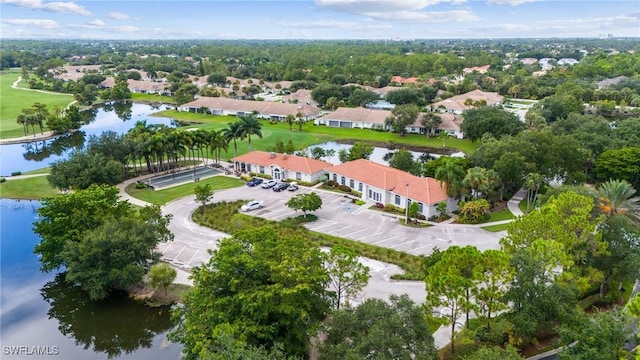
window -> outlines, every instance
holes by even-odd
[[[374,197],[372,195],[372,190],[369,190],[368,193],[368,197],[370,198]]]
[[[264,174],[264,166],[260,166],[259,171],[261,174]]]
[[[359,182],[358,191],[362,192],[363,190],[363,185],[364,184],[360,183]]]
[[[246,170],[247,172],[251,172],[251,165],[249,164],[247,164]]]
[[[353,179],[351,179],[350,182],[350,188],[355,188],[355,183]]]
[[[296,180],[301,180],[302,178],[301,174],[300,172],[296,172]]]
[[[345,176],[341,177],[341,185],[345,185],[345,177],[343,177]]]
[[[400,205],[400,201],[401,201],[400,195],[395,195],[395,203],[396,205]]]
[[[422,213],[424,213],[424,207],[423,203],[419,202],[418,204],[419,208],[419,212]]]
[[[336,182],[337,182],[337,174],[333,174],[333,181]]]

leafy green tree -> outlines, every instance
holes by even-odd
[[[319,195],[314,192],[299,194],[293,197],[287,201],[286,205],[295,211],[302,210],[305,218],[306,216],[306,211],[315,211],[321,208],[322,204],[322,199]]]
[[[311,91],[311,95],[314,101],[321,105],[327,106],[326,104],[329,98],[335,98],[342,101],[345,97],[342,86],[333,84],[322,84],[315,88]]]
[[[337,97],[331,97],[326,100],[326,107],[333,111],[337,108],[339,102]]]
[[[357,253],[351,249],[340,245],[334,245],[325,258],[325,266],[331,279],[330,284],[331,289],[335,292],[335,309],[340,310],[341,306],[341,302],[343,298],[346,300],[355,296],[366,286],[370,277],[369,272],[369,268],[359,262]]]
[[[118,101],[123,101],[131,98],[131,93],[128,87],[128,82],[125,74],[121,74],[124,76],[118,76],[116,77],[114,86],[110,90],[107,95],[108,95],[108,99]]]
[[[463,182],[467,187],[471,188],[472,196],[478,198],[480,190],[486,188],[489,181],[489,178],[486,169],[479,167],[474,167],[469,169],[468,169],[466,174],[463,180]]]
[[[354,309],[345,309],[333,312],[331,316],[325,321],[321,331],[327,337],[318,347],[320,358],[331,360],[375,358],[383,360],[402,359],[425,359],[434,360],[438,358],[436,349],[421,307],[414,304],[406,294],[400,297],[394,295],[390,296],[390,304],[380,299],[369,299]]]
[[[295,116],[291,114],[288,114],[285,119],[285,121],[289,124],[290,130],[291,131],[292,131],[293,125],[295,122]]]
[[[161,254],[155,250],[160,240],[152,228],[139,219],[120,218],[118,219],[109,219],[98,228],[87,231],[78,242],[67,242],[61,254],[66,264],[66,280],[71,283],[75,283],[88,292],[90,299],[97,300],[105,298],[112,289],[127,289],[132,285],[141,281],[149,268],[149,264],[158,261]]]
[[[349,150],[341,149],[338,154],[339,159],[342,163],[359,159],[369,159],[374,150],[374,146],[363,142],[355,142]]]
[[[386,94],[385,99],[389,102],[396,105],[404,105],[408,104],[423,105],[424,101],[423,97],[419,89],[413,88],[401,88],[401,89],[390,91]]]
[[[418,203],[412,201],[407,210],[407,218],[405,219],[405,223],[408,224],[409,224],[410,219],[415,219],[419,212],[419,207]]]
[[[476,351],[470,355],[463,357],[463,360],[494,360],[498,359],[505,360],[519,360],[523,359],[515,348],[509,345],[505,348],[495,346],[491,347],[483,347]]]
[[[491,134],[494,138],[498,139],[504,135],[515,135],[525,129],[525,124],[518,119],[517,115],[495,107],[481,107],[476,109],[469,109],[463,114],[464,120],[460,126],[460,130],[471,140],[475,142],[485,134]]]
[[[527,212],[530,212],[533,208],[536,202],[539,190],[544,180],[541,174],[535,173],[529,173],[525,179],[524,183],[524,187],[527,191]]]
[[[589,360],[593,359],[612,360],[616,360],[626,358],[629,354],[624,348],[625,343],[633,337],[633,329],[629,320],[620,309],[605,311],[598,311],[593,314],[582,314],[576,317],[575,320],[567,324],[563,324],[558,331],[561,343],[565,345],[558,354],[559,360]]]
[[[319,249],[309,247],[306,241],[300,238],[280,237],[271,229],[259,228],[239,231],[231,238],[223,239],[208,263],[194,270],[192,274],[194,286],[184,299],[184,307],[175,309],[174,316],[178,325],[170,337],[184,345],[183,353],[186,359],[197,359],[202,352],[218,353],[216,342],[217,334],[226,333],[250,346],[271,349],[278,343],[286,344],[285,352],[290,355],[304,355],[314,328],[327,316],[331,301],[326,287],[330,278],[323,266],[323,257]]]
[[[552,123],[560,119],[566,118],[570,113],[580,113],[584,110],[584,106],[581,100],[572,95],[568,94],[569,95],[554,95],[546,97],[542,100],[535,104],[532,108],[534,111],[538,111],[546,120],[548,123]]]
[[[172,267],[165,263],[160,263],[152,265],[150,269],[148,274],[150,285],[156,288],[162,286],[166,296],[167,294],[167,288],[175,279],[177,275],[177,271]]]
[[[376,93],[362,88],[358,88],[353,91],[349,97],[349,102],[354,105],[359,106],[364,106],[370,103],[380,99],[380,96]],[[327,103],[330,101],[327,99]],[[329,104],[326,105],[329,107]]]
[[[420,118],[420,123],[422,127],[427,131],[424,133],[428,136],[433,136],[438,128],[442,122],[441,117],[435,113],[431,112],[422,113],[422,115]]]
[[[590,256],[588,263],[601,272],[602,276],[600,280],[600,297],[602,298],[612,290],[619,296],[622,285],[626,281],[631,282],[640,277],[640,231],[627,217],[620,215],[615,215],[606,219],[605,223],[601,226],[602,232],[602,239],[607,245],[607,251],[598,255]]]
[[[406,104],[404,105],[398,105],[391,111],[391,115],[385,119],[385,125],[390,126],[394,132],[398,133],[400,137],[406,135],[406,127],[414,124],[417,118],[420,111],[417,105],[411,104]]]
[[[603,217],[592,219],[591,214],[594,199],[571,192],[566,192],[551,199],[539,209],[532,212],[511,222],[508,227],[508,236],[500,240],[501,244],[506,253],[513,254],[517,249],[528,248],[543,243],[554,250],[561,249],[556,255],[544,259],[549,262],[550,272],[557,267],[563,268],[561,272],[554,273],[554,280],[571,283],[579,289],[586,289],[592,281],[600,276],[597,270],[585,263],[588,256],[604,253],[607,245],[602,241],[602,235],[599,229]]]
[[[196,185],[194,188],[195,197],[196,201],[201,203],[202,204],[201,211],[203,212],[207,203],[208,202],[213,198],[214,194],[214,193],[211,187],[211,184],[208,184],[204,185]]]
[[[53,186],[60,189],[86,189],[94,184],[100,184],[115,185],[122,182],[126,176],[124,164],[112,159],[107,158],[100,153],[88,154],[82,151],[76,151],[67,160],[59,160],[52,163],[50,173],[47,177],[48,182]]]
[[[484,250],[480,257],[481,281],[484,285],[473,289],[473,291],[479,315],[486,321],[486,327],[487,331],[491,331],[491,318],[496,312],[508,309],[508,307],[504,300],[508,287],[514,275],[509,256],[502,250]]]
[[[598,179],[603,180],[616,179],[621,180],[625,180],[631,184],[636,189],[640,189],[640,147],[626,147],[619,149],[607,150],[598,157],[595,164],[595,170]]]
[[[173,97],[176,103],[180,105],[193,101],[196,94],[198,94],[199,89],[195,84],[191,83],[182,83],[175,92]]]
[[[418,167],[416,162],[414,161],[413,156],[409,150],[401,149],[394,152],[393,155],[389,161],[389,166],[403,171],[411,173],[415,175],[418,171]]]
[[[207,77],[207,82],[212,85],[224,86],[226,83],[226,75],[223,73],[216,72],[211,74]]]

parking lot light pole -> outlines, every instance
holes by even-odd
[[[405,184],[406,190],[406,204],[405,215],[406,219],[405,221],[405,225],[409,225],[409,184],[407,183]]]

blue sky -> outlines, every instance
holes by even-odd
[[[94,1],[0,0],[0,38],[141,39],[423,39],[436,38],[597,37],[603,34],[611,34],[617,37],[640,37],[640,0],[598,1],[571,0],[557,1],[535,0],[345,0],[233,1],[129,0]]]

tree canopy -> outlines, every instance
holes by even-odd
[[[525,129],[525,124],[513,113],[494,107],[479,107],[481,108],[469,109],[463,113],[464,120],[460,126],[460,130],[472,141],[480,140],[485,134],[489,134],[495,138],[498,139],[504,135],[515,135]]]

